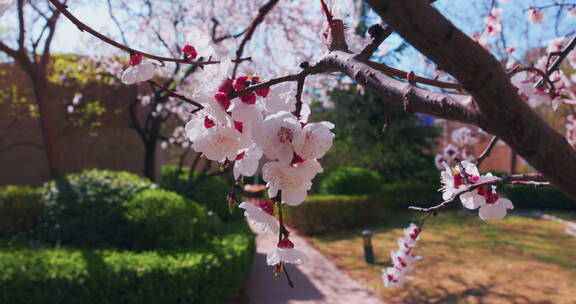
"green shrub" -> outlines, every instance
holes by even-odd
[[[378,172],[364,168],[354,167],[343,167],[328,173],[320,180],[320,188],[319,192],[322,194],[358,195],[367,195],[379,192],[382,183],[382,179]]]
[[[285,220],[288,225],[297,229],[300,233],[307,234],[311,234],[350,228],[371,223],[390,215],[389,209],[382,203],[378,197],[362,196],[335,196],[313,195],[308,197],[304,203],[295,207],[284,208],[285,214]]]
[[[549,209],[570,210],[574,210],[576,205],[576,201],[570,198],[554,187],[538,187],[538,188],[522,185],[507,185],[501,188],[501,193],[512,201],[516,208],[526,208]]]
[[[197,242],[201,241],[202,233],[206,231],[207,225],[209,221],[205,209],[201,206],[190,200],[174,192],[159,190],[146,190],[138,194],[132,199],[123,203],[126,209],[125,216],[128,221],[130,229],[132,232],[132,244],[139,249],[172,248],[183,247],[187,247]]]
[[[199,176],[199,172],[193,172],[191,181],[189,181],[189,171],[183,170],[178,176],[178,168],[174,166],[164,166],[162,169],[162,178],[160,183],[160,187],[172,191],[176,192],[189,198],[204,206],[209,210],[217,214],[219,218],[225,221],[243,219],[242,213],[236,210],[231,214],[228,207],[227,198],[231,191],[231,183],[218,176],[212,176],[205,179],[198,183],[195,181]]]
[[[5,237],[9,237],[28,232],[37,221],[40,213],[41,207],[39,200],[40,196],[39,191],[31,187],[23,186],[8,185],[0,187],[0,236]]]
[[[380,187],[380,193],[366,196],[322,195],[310,195],[304,203],[296,207],[285,208],[286,222],[303,234],[311,234],[350,228],[361,226],[384,220],[392,216],[399,210],[404,210],[410,205],[431,206],[438,203],[441,198],[435,186],[430,184],[394,183]]]
[[[122,203],[127,200],[131,199],[134,195],[143,190],[153,188],[153,184],[145,178],[126,172],[118,172],[107,170],[97,170],[93,169],[69,175],[64,178],[49,182],[44,187],[41,201],[43,205],[42,220],[38,234],[39,238],[52,243],[56,242],[81,246],[93,246],[126,245],[125,230],[127,226],[123,213],[124,209]]]
[[[240,289],[250,269],[255,252],[253,235],[247,230],[245,223],[235,223],[235,232],[220,236],[204,248],[191,251],[176,250],[139,252],[61,247],[42,249],[33,249],[20,245],[1,246],[0,255],[0,303],[44,303],[48,304],[57,303],[121,303],[125,304],[136,303],[221,303]]]

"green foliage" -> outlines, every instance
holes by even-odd
[[[64,178],[49,182],[44,187],[41,201],[43,205],[42,220],[38,234],[39,238],[52,243],[57,242],[79,246],[122,245],[127,241],[124,237],[127,224],[123,214],[123,202],[130,199],[139,192],[154,186],[146,179],[131,173],[92,169],[75,174],[70,174]]]
[[[437,171],[434,165],[432,151],[435,139],[439,134],[438,130],[434,127],[422,125],[418,117],[414,114],[409,113],[397,106],[392,106],[391,120],[386,132],[381,131],[386,122],[388,110],[386,102],[380,97],[370,92],[361,93],[354,86],[349,90],[333,90],[330,95],[335,106],[327,108],[315,103],[313,110],[315,119],[319,121],[324,120],[331,121],[337,126],[334,130],[336,137],[332,148],[322,160],[322,164],[327,171],[334,170],[340,167],[349,166],[362,167],[378,171],[385,182],[391,182],[407,180],[414,181],[428,181]]]
[[[192,201],[174,192],[157,189],[146,190],[138,194],[131,200],[124,203],[125,209],[125,215],[132,233],[132,244],[139,249],[170,248],[187,247],[201,240],[202,234],[206,229],[208,221],[206,211],[203,207]]]
[[[236,210],[231,214],[228,207],[227,198],[231,191],[231,183],[230,183],[218,176],[204,177],[198,172],[191,172],[185,168],[179,174],[177,166],[164,166],[162,169],[162,178],[159,187],[176,192],[189,198],[204,206],[209,210],[215,213],[224,221],[235,220],[243,218],[242,213]]]
[[[285,219],[288,224],[304,234],[312,234],[356,227],[385,220],[397,214],[398,210],[404,210],[411,205],[431,205],[439,201],[440,197],[436,188],[428,184],[395,183],[382,186],[378,194],[367,196],[321,195],[313,195],[308,197],[304,203],[298,206],[285,209]]]
[[[0,236],[5,237],[10,237],[25,233],[29,231],[37,221],[41,208],[39,200],[40,196],[39,191],[31,187],[23,186],[8,185],[0,187]]]
[[[240,289],[251,267],[255,251],[253,237],[244,222],[238,222],[229,227],[231,232],[218,236],[207,246],[189,251],[178,250],[137,252],[113,250],[81,249],[62,247],[40,249],[19,245],[2,244],[0,254],[0,303],[87,303],[122,303],[126,304],[135,303],[221,303]]]
[[[536,188],[523,185],[506,185],[500,189],[500,193],[512,201],[516,208],[554,209],[563,210],[573,210],[576,203],[575,201],[564,194],[560,191],[553,187],[540,187]]]
[[[319,181],[321,194],[359,195],[369,195],[379,192],[382,184],[382,178],[378,172],[368,169],[356,167],[342,167],[330,172]]]

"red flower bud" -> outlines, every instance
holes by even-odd
[[[274,206],[273,206],[272,202],[269,201],[259,202],[259,206],[262,210],[271,215],[273,215],[274,210]]]
[[[243,123],[238,121],[234,121],[234,126],[237,131],[241,133],[243,133]]]
[[[269,86],[268,88],[263,88],[256,90],[256,94],[261,97],[266,98],[268,95],[270,91],[270,90]]]
[[[221,92],[219,91],[214,97],[222,107],[225,111],[230,107],[231,103],[227,93]]]
[[[256,97],[255,93],[251,92],[245,94],[240,96],[240,100],[244,103],[249,104],[251,105],[256,103]]]
[[[142,55],[138,54],[133,54],[135,55],[131,55],[129,62],[131,66],[135,66],[139,65],[142,61]]]
[[[287,238],[284,238],[282,241],[278,242],[277,246],[278,248],[289,249],[294,248],[294,244]]]
[[[186,55],[188,59],[192,59],[192,60],[196,58],[198,54],[196,50],[193,46],[189,45],[185,45],[182,50],[185,55]]]
[[[204,124],[205,128],[209,129],[210,128],[214,127],[216,125],[214,121],[214,120],[211,119],[207,116],[205,116],[204,120]]]

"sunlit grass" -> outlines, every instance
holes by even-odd
[[[576,303],[576,239],[564,233],[564,225],[558,222],[520,217],[509,217],[503,221],[483,222],[476,216],[471,216],[461,212],[445,212],[427,221],[415,252],[423,257],[413,273],[414,278],[401,289],[384,289],[381,279],[381,269],[390,265],[389,251],[396,249],[396,239],[402,235],[401,229],[417,219],[414,214],[400,214],[381,224],[368,227],[374,234],[372,242],[376,258],[376,265],[368,265],[364,262],[362,242],[359,229],[309,237],[310,242],[351,276],[365,284],[388,303]],[[562,217],[562,212],[554,214]],[[567,219],[573,214],[566,214]]]

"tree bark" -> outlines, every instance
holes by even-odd
[[[57,138],[57,134],[49,104],[50,100],[50,94],[47,78],[39,72],[33,74],[29,74],[33,84],[34,93],[40,116],[40,121],[41,133],[45,149],[50,175],[53,178],[58,178],[63,177],[64,173],[61,163],[61,156]]]
[[[519,97],[499,61],[482,47],[458,29],[425,0],[365,0],[381,18],[409,43],[437,64],[439,68],[453,75],[458,81],[475,100],[481,114],[478,126],[502,139],[519,155],[545,176],[557,187],[576,200],[576,151],[568,143],[564,137],[553,129]]]

